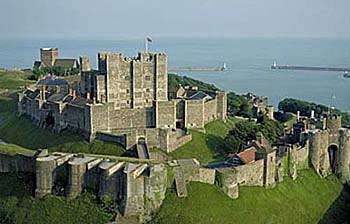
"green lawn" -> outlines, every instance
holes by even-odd
[[[27,83],[27,84],[32,83],[34,82],[27,79],[31,74],[31,72],[19,72],[21,71],[16,72],[0,71],[0,93],[7,92],[12,92],[18,90]]]
[[[216,121],[212,122],[205,126],[206,132],[207,133],[203,133],[195,131],[191,131],[192,135],[192,141],[173,152],[168,155],[172,159],[197,158],[200,162],[204,164],[220,160],[223,158],[224,143],[224,139],[229,130],[233,128],[234,124],[238,121],[236,118],[230,117],[226,122],[220,121]]]
[[[174,192],[168,192],[164,203],[152,223],[155,224],[180,224],[184,223],[188,224],[195,223],[207,224],[216,223],[317,223],[326,211],[337,198],[342,189],[342,185],[333,177],[325,179],[320,178],[311,170],[304,170],[300,174],[297,180],[293,181],[288,178],[274,189],[267,189],[260,187],[240,187],[240,196],[238,200],[233,200],[228,197],[216,186],[199,183],[190,183],[188,186],[189,194],[188,198],[182,199],[178,198]]]

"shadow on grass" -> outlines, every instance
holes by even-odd
[[[342,191],[338,197],[327,210],[319,222],[319,224],[335,223],[336,224],[345,224],[350,223],[350,188],[349,184],[348,186],[345,185]]]
[[[221,161],[224,159],[225,155],[225,150],[226,148],[224,140],[222,137],[209,134],[207,136],[205,141],[207,146],[213,154],[214,155],[213,158],[215,161],[213,162]]]

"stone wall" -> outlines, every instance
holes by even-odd
[[[162,128],[166,127],[175,128],[176,126],[176,101],[174,100],[170,101],[161,101],[156,103],[157,114],[156,117],[157,122],[156,127],[158,128]]]
[[[217,104],[217,117],[220,119],[225,120],[227,117],[227,94],[223,91],[218,91],[216,92]]]
[[[217,100],[215,97],[214,99],[207,101],[204,104],[204,123],[206,124],[212,121],[217,119],[218,115],[217,110]]]
[[[204,122],[204,100],[190,100],[186,101],[187,112],[186,121],[186,127],[191,128],[196,128],[200,129],[204,128],[205,123]]]
[[[149,175],[150,176],[146,176],[144,181],[145,185],[144,189],[145,191],[145,201],[144,199],[145,207],[145,211],[146,219],[150,219],[153,214],[159,209],[162,204],[164,199],[165,199],[168,179],[167,170],[164,164],[159,164],[151,167],[150,166]]]
[[[216,173],[215,169],[211,169],[200,167],[199,167],[195,169],[192,175],[189,180],[190,181],[205,183],[210,184],[214,184],[215,182]]]
[[[230,168],[222,168],[224,169],[219,169],[218,168],[216,177],[218,185],[225,194],[232,199],[237,199],[239,196],[239,187],[238,185],[236,172]]]
[[[237,176],[237,182],[239,185],[248,186],[263,186],[264,184],[264,160],[262,159],[249,164],[233,167],[233,169]]]
[[[339,135],[340,135],[339,140],[339,151],[337,161],[337,174],[342,182],[345,182],[350,180],[350,131],[347,129],[341,129]]]

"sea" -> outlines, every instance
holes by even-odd
[[[344,78],[342,72],[307,71],[293,71],[271,70],[271,65],[275,62],[280,65],[322,66],[331,67],[350,67],[350,39],[285,38],[154,38],[149,47],[150,51],[167,53],[169,62],[169,68],[182,67],[202,68],[207,67],[221,67],[225,62],[228,70],[221,72],[210,71],[200,72],[182,72],[177,74],[190,77],[214,84],[220,88],[225,90],[243,94],[248,92],[269,97],[269,102],[277,107],[279,101],[291,97],[323,104],[331,107],[335,107],[348,112],[350,111],[350,78]],[[121,52],[128,56],[136,56],[138,52],[144,50],[144,39],[112,40],[66,39],[0,39],[0,67],[10,69],[30,68],[35,60],[39,60],[39,47],[59,47],[60,57],[70,57],[89,56],[93,67],[97,67],[96,60],[98,52]]]

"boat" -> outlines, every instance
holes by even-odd
[[[344,71],[344,75],[343,73],[344,78],[350,78],[350,75],[348,71]]]

